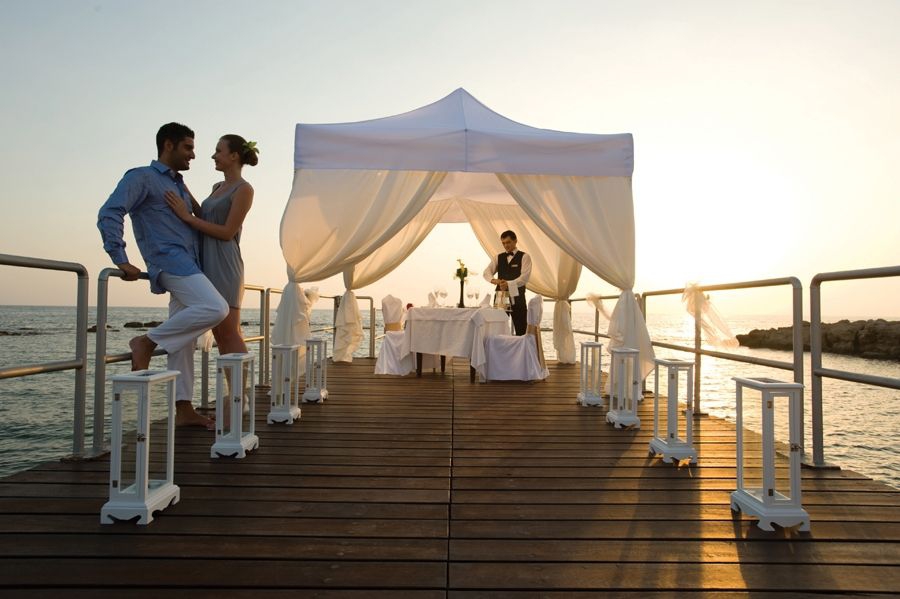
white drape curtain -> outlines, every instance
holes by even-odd
[[[346,291],[342,298],[335,323],[334,361],[352,362],[353,354],[359,346],[364,336],[357,298],[352,291],[362,288],[386,276],[404,261],[419,245],[441,219],[451,202],[446,200],[439,202],[430,202],[405,226],[390,240],[356,264],[345,268],[343,278]]]
[[[576,289],[581,271],[581,264],[559,248],[517,204],[501,204],[483,203],[459,199],[459,204],[480,243],[487,254],[492,256],[500,253],[499,233],[506,230],[513,230],[516,234],[519,248],[528,253],[532,261],[532,272],[527,288],[538,295],[554,299],[554,345],[559,363],[576,363],[576,354],[571,319],[571,308],[568,299]],[[471,269],[473,274],[480,275],[491,259],[486,257],[484,265]]]
[[[633,293],[635,274],[635,246],[631,178],[622,176],[596,177],[497,174],[498,178],[530,218],[565,252],[599,276],[622,290],[611,319],[608,333],[611,338],[610,347],[630,347],[639,350],[642,374],[646,377],[653,369],[653,350],[645,322]]]
[[[696,283],[689,283],[684,289],[682,300],[688,313],[696,320],[699,314],[699,323],[706,340],[713,346],[723,348],[734,348],[739,347],[739,343],[732,331],[713,304]]]
[[[283,293],[272,332],[271,341],[273,345],[299,345],[299,362],[300,374],[305,374],[305,367],[306,341],[311,335],[311,329],[310,325],[312,308],[320,296],[317,288],[310,288],[305,290],[296,283],[288,283]]]
[[[426,171],[312,170],[298,169],[295,173],[292,191],[282,219],[280,231],[281,245],[288,268],[288,281],[276,317],[275,327],[277,331],[290,332],[299,318],[299,283],[322,280],[342,271],[363,259],[397,235],[425,206],[447,173]],[[361,330],[355,295],[344,296],[337,319],[347,334],[337,332],[334,351],[335,360],[349,358],[346,351]]]

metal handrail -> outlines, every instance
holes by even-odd
[[[694,347],[652,342],[654,346],[663,347],[695,354],[694,373],[694,413],[698,415],[702,413],[700,408],[701,376],[702,355],[792,371],[794,381],[803,384],[802,294],[802,285],[796,277],[777,278],[713,285],[697,286],[703,292],[746,289],[788,285],[792,287],[792,326],[793,362],[782,362],[727,352],[721,352],[702,349],[699,305],[695,308],[694,319]],[[678,294],[684,294],[685,288],[643,292],[640,297],[641,308],[646,320],[647,310],[647,297]],[[800,431],[804,430],[801,411]]]
[[[4,254],[0,254],[0,265],[77,273],[76,327],[75,359],[69,360],[0,368],[0,379],[12,378],[65,370],[75,370],[75,377],[73,407],[73,456],[80,457],[84,454],[85,423],[86,419],[85,407],[87,360],[87,326],[89,278],[87,269],[79,263],[52,260]]]
[[[813,460],[815,466],[826,466],[824,455],[824,428],[822,398],[822,377],[832,378],[900,390],[900,379],[822,368],[821,293],[822,282],[857,280],[900,276],[900,266],[878,268],[851,270],[817,274],[812,278],[810,286],[810,343],[811,363]]]

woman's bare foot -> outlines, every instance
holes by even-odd
[[[151,358],[157,345],[146,334],[133,338],[128,342],[132,353],[131,361],[132,371],[141,370],[145,370],[149,368]]]
[[[214,420],[195,411],[191,403],[187,401],[176,401],[176,414],[175,421],[176,427],[204,427],[208,430],[214,430],[215,424]]]

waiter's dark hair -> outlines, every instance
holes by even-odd
[[[500,238],[501,240],[507,238],[517,241],[517,238],[515,233],[511,230],[507,230],[502,233],[501,232]]]
[[[188,127],[180,123],[173,122],[162,125],[156,134],[156,143],[158,151],[158,157],[160,157],[163,150],[165,141],[171,141],[173,146],[177,146],[184,138],[194,138],[196,134]]]

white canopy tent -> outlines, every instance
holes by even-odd
[[[349,360],[360,339],[359,312],[353,291],[384,277],[401,263],[439,222],[469,222],[488,257],[499,251],[498,233],[508,228],[516,231],[520,247],[532,256],[533,268],[529,290],[555,300],[554,342],[560,362],[575,362],[569,299],[577,285],[582,265],[623,291],[609,322],[610,347],[625,346],[640,349],[643,375],[653,370],[653,353],[647,329],[632,291],[635,272],[634,229],[631,178],[633,170],[633,141],[630,134],[601,135],[560,132],[524,126],[492,111],[461,88],[441,100],[408,113],[364,122],[295,126],[295,181],[281,222],[280,237],[289,280],[275,321],[274,343],[304,343],[309,329],[301,284],[343,273],[346,289],[338,318],[334,360]]]

